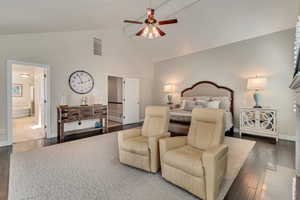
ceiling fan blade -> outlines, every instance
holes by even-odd
[[[176,19],[169,19],[171,20],[167,20],[159,21],[158,24],[160,25],[164,25],[177,23],[179,21]]]
[[[124,20],[125,23],[129,23],[138,24],[143,24],[143,22],[136,21],[132,20]]]
[[[140,30],[140,31],[136,33],[136,36],[141,36],[143,33],[146,27]]]
[[[160,29],[161,28],[156,27],[157,30],[161,37],[165,36],[167,34]]]

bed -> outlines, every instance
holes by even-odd
[[[185,109],[183,103],[190,102],[188,103],[195,102],[208,102],[212,103],[214,101],[220,101],[219,108],[225,110],[225,125],[226,135],[233,135],[234,108],[234,91],[228,87],[222,86],[210,81],[200,81],[195,84],[191,87],[183,90],[181,93],[181,102],[178,108],[170,110],[170,120],[169,131],[174,135],[187,135],[188,133],[191,120],[191,115],[192,109]]]

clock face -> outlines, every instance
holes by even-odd
[[[70,76],[69,81],[69,85],[72,90],[76,93],[81,94],[86,94],[90,92],[93,89],[94,85],[94,80],[92,76],[87,72],[83,71],[74,71]]]

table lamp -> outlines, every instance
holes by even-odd
[[[247,82],[247,89],[250,90],[255,90],[254,94],[253,95],[253,99],[254,97],[255,104],[254,108],[262,108],[261,103],[261,95],[259,93],[260,90],[264,90],[266,85],[267,79],[262,77],[256,77],[254,78],[249,78]]]
[[[166,84],[164,87],[164,92],[169,94],[168,95],[167,97],[168,99],[168,104],[172,104],[172,93],[173,93],[175,89],[174,85],[170,84]]]

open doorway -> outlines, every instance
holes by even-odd
[[[47,95],[46,68],[41,65],[28,64],[19,62],[12,62],[8,65],[11,76],[8,86],[9,84],[10,91],[8,92],[9,96],[8,104],[9,106],[9,115],[10,137],[10,143],[18,143],[32,140],[41,139],[46,137],[47,108]]]
[[[123,78],[121,77],[112,76],[108,76],[108,125],[109,127],[118,126],[123,124]]]
[[[139,79],[130,78],[126,78],[114,76],[108,76],[108,119],[108,123],[109,127],[136,123],[140,122],[139,115],[140,105],[139,84]]]

